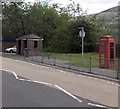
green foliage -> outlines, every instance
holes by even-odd
[[[3,36],[13,36],[15,37],[25,35],[27,32],[26,33],[27,29],[26,31],[27,27],[27,19],[29,18],[27,10],[29,7],[27,6],[30,6],[21,2],[11,2],[10,4],[8,3],[9,4],[5,3],[3,5],[3,17],[4,17],[2,22],[3,26],[2,24],[3,32]]]
[[[79,33],[79,29],[77,28],[82,27],[84,27],[84,30],[86,34],[85,39],[84,37],[85,52],[89,52],[94,51],[95,44],[96,44],[98,40],[99,34],[101,31],[100,29],[102,21],[98,21],[101,23],[96,23],[98,22],[95,17],[89,18],[90,19],[83,17],[78,17],[78,19],[74,21],[72,21],[69,27],[70,32],[69,33],[69,52],[81,52],[81,39],[78,34]]]
[[[46,6],[43,7],[43,6],[39,4],[35,4],[31,7],[30,11],[29,28],[29,32],[34,33],[42,37],[43,37],[44,41],[44,46],[45,48],[49,46],[49,42],[51,39],[54,33],[54,29],[55,30],[57,26],[56,24],[57,14],[55,10]]]
[[[3,27],[2,29],[3,33],[3,37],[6,36],[20,37],[26,34],[32,34],[30,33],[36,34],[43,38],[44,40],[44,48],[46,51],[61,52],[81,52],[81,39],[78,34],[79,32],[78,28],[82,26],[83,28],[84,26],[86,34],[85,41],[85,52],[94,51],[94,46],[96,43],[100,34],[100,33],[104,31],[103,26],[104,28],[102,19],[98,19],[94,16],[90,18],[87,18],[83,16],[85,13],[82,9],[79,4],[75,4],[75,2],[71,1],[70,0],[70,4],[66,7],[61,8],[58,4],[49,5],[49,1],[45,1],[47,2],[42,2],[31,4],[20,2],[7,2],[2,4],[3,12],[3,19],[2,23]]]

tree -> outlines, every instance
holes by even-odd
[[[47,6],[43,6],[40,4],[33,4],[35,5],[31,6],[30,13],[29,26],[30,24],[29,29],[29,31],[33,33],[37,34],[42,37],[43,37],[44,41],[44,48],[47,48],[49,46],[51,38],[52,38],[55,33],[54,32],[57,27],[57,23],[56,22],[57,16],[58,16],[56,11],[52,8]]]
[[[26,25],[27,21],[27,20],[29,17],[27,12],[27,8],[29,8],[29,5],[22,2],[11,2],[9,3],[3,3],[2,7],[3,9],[3,18],[4,16],[2,24],[4,25],[2,25],[3,31],[3,36],[12,36],[16,37],[21,36],[27,34],[26,30],[27,24]]]
[[[81,38],[79,36],[79,29],[77,28],[82,27],[84,27],[86,33],[85,40],[85,44],[84,42],[85,47],[85,51],[88,52],[94,51],[95,46],[96,42],[97,44],[98,38],[100,35],[99,33],[101,32],[101,28],[103,28],[102,24],[101,26],[102,22],[103,21],[101,21],[99,19],[97,20],[95,17],[90,18],[86,18],[85,16],[81,17],[78,17],[77,20],[72,21],[70,26],[69,27],[70,32],[69,33],[69,52],[81,52]],[[99,22],[98,24],[98,21],[99,20]]]
[[[70,0],[70,5],[69,3],[67,7],[66,8],[66,9],[69,15],[75,19],[77,15],[78,16],[82,16],[87,14],[87,11],[83,11],[83,9],[81,8],[79,3],[76,4],[75,1],[71,0]]]
[[[103,20],[101,19],[96,19],[96,16],[90,17],[82,16],[85,14],[79,4],[75,4],[75,2],[71,1],[71,3],[66,7],[61,8],[58,4],[49,5],[49,0],[46,2],[40,2],[32,4],[28,3],[18,2],[20,3],[14,2],[3,3],[2,7],[3,9],[3,26],[2,30],[3,32],[3,36],[9,36],[18,37],[22,36],[26,34],[32,34],[30,33],[36,34],[44,39],[44,49],[47,50],[57,52],[81,52],[81,39],[78,34],[79,32],[78,28],[82,26],[83,28],[84,26],[86,34],[85,41],[85,51],[87,52],[94,51],[94,43],[95,45],[101,33],[104,34],[105,29],[103,24]]]
[[[69,47],[68,43],[69,39],[68,34],[68,29],[70,17],[69,18],[68,14],[60,14],[58,18],[57,19],[56,24],[57,22],[57,28],[53,31],[55,31],[55,33],[52,38],[49,48],[51,51],[58,52],[68,52],[68,45]]]
[[[42,4],[38,3],[34,3],[33,5],[21,2],[19,3],[13,2],[9,2],[11,3],[3,3],[3,13],[4,17],[3,22],[3,36],[10,36],[19,37],[26,34],[30,34],[33,33],[38,35],[44,38],[44,45],[45,49],[49,44],[49,41],[50,39],[53,35],[54,31],[56,27],[56,23],[55,23],[57,16],[57,12],[52,8],[46,5],[44,6],[42,2]]]

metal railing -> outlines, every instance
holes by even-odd
[[[82,64],[81,56],[79,53],[78,55],[74,54],[57,53],[47,52],[43,52],[39,54],[40,53],[33,52],[28,56],[30,57],[25,57],[25,59],[30,59],[28,60],[34,61],[40,63],[48,64],[54,66],[63,67],[61,68],[66,68],[79,71],[82,71],[95,74],[98,75],[100,75],[108,77],[120,79],[120,59],[116,59],[114,65],[107,68],[100,68],[99,65],[99,58],[97,57],[91,56],[87,55],[89,56],[84,56],[84,64]],[[106,59],[109,60],[110,62],[110,59]]]

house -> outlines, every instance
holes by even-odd
[[[42,41],[43,39],[40,37],[36,35],[32,34],[27,34],[29,35],[25,35],[16,39],[17,54],[20,55],[24,55],[24,51],[27,50],[29,54],[29,56],[32,55],[40,55],[42,51],[43,46]]]
[[[12,47],[12,46],[16,45],[16,38],[14,37],[0,37],[0,48],[1,46],[0,52],[4,52],[6,48]]]

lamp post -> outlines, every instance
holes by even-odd
[[[81,31],[79,31],[79,35],[82,39],[82,66],[84,63],[84,38],[85,36],[84,27],[81,27],[77,28]]]

